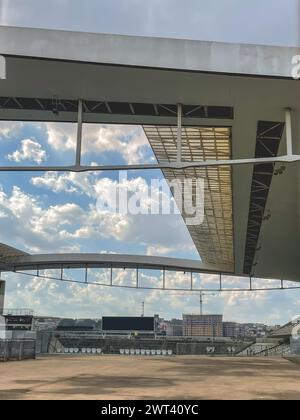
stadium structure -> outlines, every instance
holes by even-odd
[[[205,186],[204,222],[200,225],[187,226],[201,258],[197,261],[142,256],[81,254],[31,255],[3,244],[0,248],[0,270],[14,272],[49,269],[60,269],[62,280],[64,268],[86,268],[86,283],[89,268],[104,267],[112,270],[119,267],[137,269],[136,287],[140,287],[138,272],[140,268],[191,272],[191,285],[188,289],[193,290],[193,273],[214,273],[220,275],[220,289],[222,289],[222,275],[242,276],[250,278],[248,290],[252,290],[251,278],[280,279],[279,288],[285,288],[284,280],[299,282],[300,200],[299,186],[300,134],[300,81],[295,79],[295,58],[300,55],[300,48],[238,44],[72,32],[29,28],[0,27],[0,51],[6,62],[6,78],[0,81],[0,120],[71,122],[77,123],[77,142],[75,163],[68,166],[1,166],[0,171],[54,171],[67,172],[149,169],[161,169],[166,179],[204,178]],[[117,123],[142,125],[157,160],[152,164],[86,166],[81,164],[82,123]]]
[[[0,75],[0,121],[70,122],[78,124],[74,164],[0,166],[0,172],[85,172],[160,169],[168,183],[192,178],[204,180],[204,218],[201,224],[188,225],[188,214],[181,212],[199,255],[199,260],[132,255],[102,254],[29,254],[8,241],[0,245],[0,274],[19,273],[62,281],[72,281],[66,273],[68,269],[83,269],[83,283],[92,283],[90,269],[108,269],[110,281],[102,286],[144,288],[139,272],[149,269],[161,273],[161,283],[151,289],[169,290],[167,272],[189,274],[189,282],[182,290],[202,291],[195,278],[207,274],[217,276],[217,285],[209,291],[239,290],[248,291],[260,290],[256,279],[276,279],[278,286],[260,286],[264,289],[300,288],[300,166],[300,77],[299,70],[300,48],[128,36],[14,27],[0,27],[0,65],[6,68]],[[0,398],[71,398],[128,398],[136,395],[140,398],[227,398],[298,398],[299,372],[284,359],[266,360],[265,356],[287,356],[292,352],[299,354],[299,319],[257,339],[241,339],[236,336],[236,325],[231,322],[221,323],[221,315],[186,314],[179,328],[190,336],[156,337],[155,318],[104,317],[103,321],[79,320],[40,319],[41,331],[34,331],[35,317],[29,313],[3,313],[5,281],[0,280],[0,322],[5,319],[8,340],[0,340],[0,360],[21,360],[47,354],[47,363],[43,359],[14,366],[8,363],[3,367],[5,380],[0,388]],[[150,163],[87,166],[82,163],[82,125],[88,123],[141,125],[157,160]],[[115,283],[114,272],[120,268],[136,272],[134,284],[126,286]],[[178,356],[175,361],[168,357],[156,364],[152,359],[115,358],[112,354],[128,356]],[[197,355],[245,356],[247,360],[223,358],[193,357]],[[76,358],[80,356],[106,355],[95,364],[91,357]],[[234,279],[230,288],[224,286],[224,280],[229,277]],[[241,278],[246,280],[245,287],[235,286]],[[179,331],[175,321],[169,324],[173,331]],[[53,271],[53,276],[45,275],[44,270]],[[262,361],[248,356],[264,357]],[[209,336],[196,337],[203,333]]]

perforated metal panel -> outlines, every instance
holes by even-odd
[[[204,219],[202,224],[187,226],[201,258],[205,262],[217,264],[221,271],[234,271],[233,236],[232,201],[232,170],[230,166],[218,166],[220,167],[192,168],[180,170],[167,169],[162,172],[169,183],[176,179],[192,179],[203,178],[205,191],[204,204]],[[220,159],[224,160],[231,159],[231,129],[227,127],[182,127],[182,161],[187,162]],[[144,130],[159,163],[176,161],[177,151],[177,126],[157,126],[144,126]],[[183,212],[183,217],[186,221],[186,216]]]

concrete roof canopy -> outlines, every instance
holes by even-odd
[[[191,148],[193,126],[201,135],[201,130],[228,130],[228,159],[265,158],[286,155],[285,108],[292,109],[292,139],[293,153],[300,155],[300,82],[292,77],[296,56],[300,55],[300,48],[180,40],[8,27],[0,27],[0,53],[6,57],[7,79],[1,81],[0,120],[52,121],[78,121],[78,99],[84,100],[83,122],[137,124],[143,125],[158,160],[173,161],[173,149],[165,149],[164,156],[152,131],[164,126],[172,128],[177,124],[176,107],[178,103],[183,105],[183,124],[185,132],[185,146],[191,153],[188,158],[199,159],[197,145]],[[227,216],[220,220],[210,214],[217,210],[212,202],[207,208],[207,224],[218,228],[214,236],[207,237],[205,232],[200,230],[192,235],[202,258],[202,262],[236,274],[298,281],[300,277],[300,175],[299,162],[287,163],[282,170],[272,163],[233,166],[223,174],[227,181],[227,190],[219,194],[221,201],[228,196],[232,205],[222,204]],[[53,100],[58,100],[59,112],[53,112]],[[229,233],[221,234],[226,222]],[[166,178],[179,175],[168,171]],[[224,260],[224,243],[229,253]],[[223,165],[217,174],[221,183],[220,172],[227,165]],[[215,152],[220,147],[215,138]],[[220,255],[212,262],[211,255]],[[205,174],[208,185],[209,176]]]

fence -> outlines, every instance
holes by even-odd
[[[0,361],[18,360],[31,359],[35,359],[36,351],[36,340],[0,340]]]

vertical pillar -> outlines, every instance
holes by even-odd
[[[180,163],[182,160],[182,106],[181,104],[177,104],[177,163]]]
[[[4,307],[5,287],[5,281],[0,280],[0,340],[6,338],[6,326],[5,319],[3,315]],[[8,360],[7,359],[7,355],[6,342],[2,343],[2,349],[4,361]]]
[[[3,313],[4,307],[5,289],[5,281],[4,281],[0,279],[0,315],[4,314]]]
[[[293,155],[292,135],[292,125],[291,110],[290,108],[286,108],[285,113],[286,135],[286,140],[287,154],[289,157]]]
[[[81,98],[78,102],[78,112],[77,131],[77,135],[76,154],[76,166],[80,166],[81,162],[81,158],[82,138],[82,124],[83,102]]]

